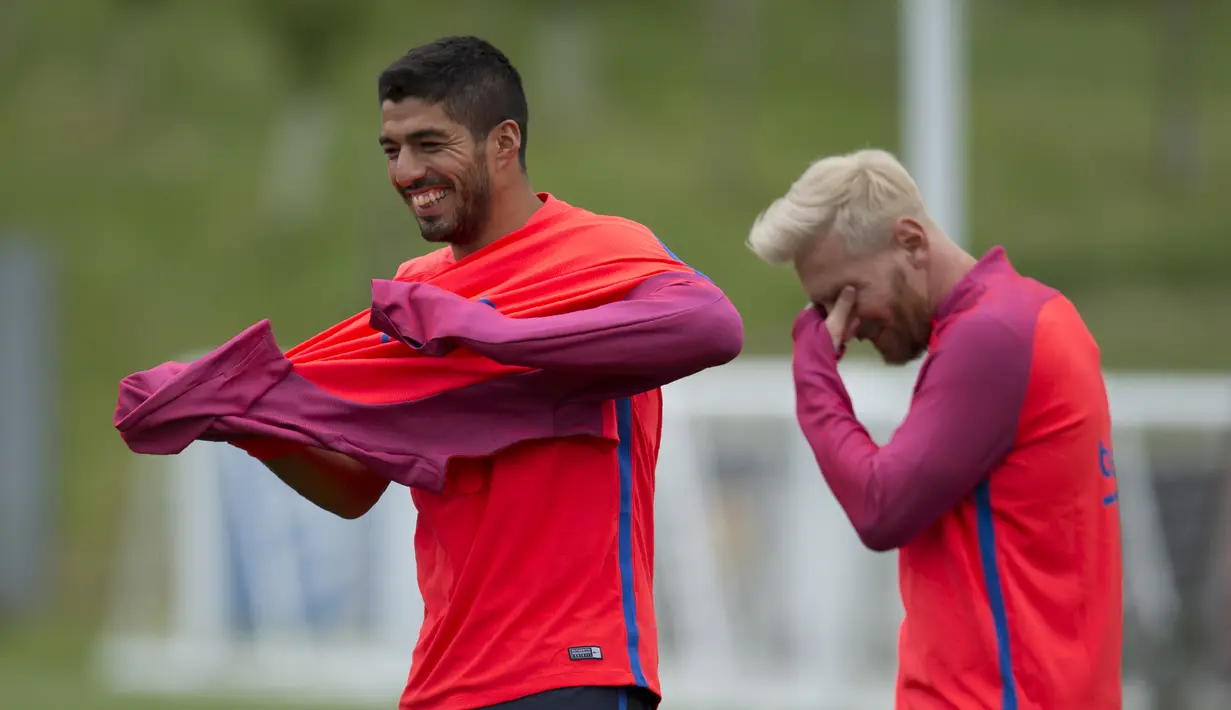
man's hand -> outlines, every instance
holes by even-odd
[[[859,326],[859,318],[853,315],[853,310],[856,299],[856,290],[852,285],[843,288],[832,308],[828,312],[825,322],[828,331],[831,337],[835,353],[843,353],[846,342],[853,337]]]

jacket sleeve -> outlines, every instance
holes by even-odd
[[[1002,462],[1013,446],[1029,373],[1032,338],[999,319],[974,315],[956,321],[923,365],[908,414],[887,445],[878,446],[854,415],[852,404],[839,375],[832,342],[819,312],[808,308],[795,323],[793,367],[799,423],[815,455],[823,475],[866,546],[879,552],[905,545],[963,499]]]
[[[743,347],[743,325],[739,314],[721,290],[708,282],[689,276],[665,274],[648,279],[633,289],[620,301],[591,309],[561,315],[519,319],[506,317],[488,306],[427,285],[387,282],[373,287],[379,307],[372,308],[372,326],[426,354],[441,355],[460,345],[502,364],[574,373],[595,378],[628,378],[657,386],[733,360]]]

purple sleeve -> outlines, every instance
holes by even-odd
[[[621,301],[590,309],[560,315],[519,319],[506,317],[482,302],[473,302],[429,285],[388,282],[374,284],[372,326],[423,352],[439,356],[460,345],[502,364],[572,373],[594,379],[615,378],[639,382],[648,389],[730,361],[739,354],[743,343],[743,325],[739,314],[720,289],[707,282],[677,274],[665,274],[649,278],[630,291]]]
[[[604,415],[602,399],[633,395],[617,380],[590,387],[578,375],[541,370],[500,377],[406,402],[362,404],[326,392],[293,371],[293,367],[278,348],[268,322],[263,320],[193,363],[168,363],[126,377],[121,383],[113,422],[130,449],[139,454],[177,454],[196,440],[235,442],[246,450],[254,438],[331,450],[354,458],[375,473],[401,484],[440,491],[450,458],[486,456],[519,442],[537,439],[588,436],[614,440],[617,432]]]
[[[1007,456],[1015,439],[1029,374],[1033,336],[1032,319],[1004,319],[978,311],[952,321],[923,365],[908,414],[885,447],[877,446],[854,416],[851,402],[838,373],[833,346],[820,313],[810,308],[798,317],[794,333],[794,369],[798,420],[826,480],[866,546],[879,552],[905,545],[968,495]]]

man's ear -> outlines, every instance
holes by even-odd
[[[516,122],[512,120],[506,120],[494,128],[491,133],[494,143],[494,158],[497,166],[502,167],[508,163],[519,161],[519,154],[522,142],[522,137],[520,129]]]
[[[929,254],[929,246],[926,229],[917,219],[905,217],[896,221],[893,230],[893,240],[896,245],[905,252],[910,263],[915,266],[921,266],[927,261]]]

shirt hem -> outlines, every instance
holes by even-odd
[[[535,676],[532,680],[513,686],[507,686],[492,690],[436,694],[438,699],[442,694],[445,698],[434,703],[431,697],[421,697],[408,700],[405,694],[399,704],[399,710],[472,710],[523,698],[538,693],[565,688],[585,686],[637,686],[630,670],[597,673],[593,671],[561,673]],[[659,685],[656,679],[647,678],[646,689],[662,698]]]

